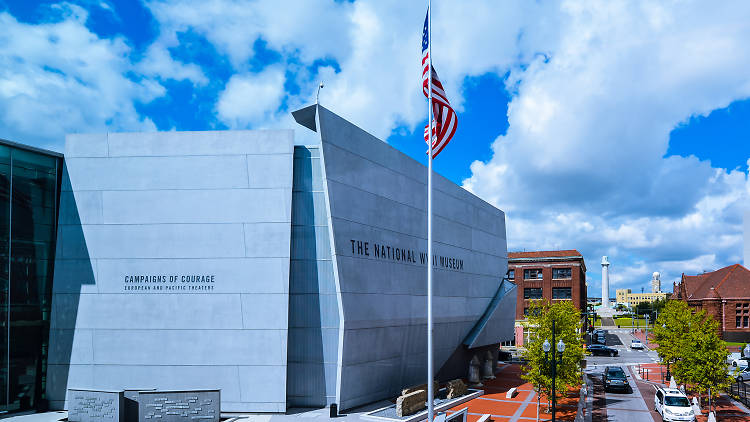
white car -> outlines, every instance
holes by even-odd
[[[738,358],[740,359],[735,359],[731,361],[731,366],[734,368],[746,368],[749,366],[747,358]]]
[[[635,339],[631,341],[631,349],[644,349],[644,345],[643,344],[640,340]]]
[[[735,380],[739,382],[743,382],[750,379],[750,367],[746,366],[739,366],[735,367],[730,367],[730,374]]]
[[[694,413],[690,402],[683,392],[677,389],[671,388],[664,388],[656,387],[655,402],[655,409],[662,417],[663,421],[696,421],[696,417]]]

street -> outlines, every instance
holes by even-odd
[[[636,377],[629,367],[641,363],[653,363],[659,361],[656,352],[644,350],[630,350],[630,344],[633,337],[628,329],[610,329],[606,337],[607,345],[618,350],[618,356],[614,357],[588,356],[587,361],[586,376],[594,385],[595,402],[601,403],[607,408],[596,411],[593,420],[639,422],[647,422],[660,421],[659,416],[653,417],[650,410],[653,406],[648,401],[648,397],[644,399],[641,391],[636,383]],[[604,392],[602,376],[605,366],[621,366],[628,376],[628,381],[631,388],[629,392]]]

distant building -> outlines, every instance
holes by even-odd
[[[585,310],[587,301],[586,274],[586,267],[582,254],[576,250],[562,250],[558,251],[508,252],[508,278],[517,285],[516,316],[516,346],[522,346],[528,337],[528,330],[523,323],[528,313],[529,304],[532,300],[545,299],[552,303],[559,301],[569,300],[580,310]]]
[[[658,272],[654,272],[652,276],[651,287],[652,291],[650,292],[655,293],[659,293],[661,292],[660,273]]]
[[[641,303],[645,302],[650,303],[659,300],[665,299],[669,294],[665,292],[647,293],[632,293],[631,289],[616,289],[616,299],[617,303],[625,304],[629,306],[634,307]]]
[[[682,275],[680,283],[675,285],[672,299],[685,301],[690,307],[697,311],[704,310],[719,322],[719,328],[720,334],[725,341],[742,342],[750,342],[750,270],[739,264],[735,264],[715,271],[693,276]]]
[[[628,304],[628,295],[631,294],[631,289],[617,289],[616,292],[616,303],[619,304]]]

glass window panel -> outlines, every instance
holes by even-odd
[[[572,273],[571,268],[553,268],[552,271],[552,275],[553,279],[570,279],[572,275]]]
[[[552,289],[553,299],[570,299],[572,298],[571,289],[570,287],[564,287],[560,288],[554,288]]]
[[[10,213],[10,148],[0,144],[0,409],[9,410],[8,403],[8,330],[8,281],[9,259]]]
[[[28,151],[12,150],[12,175],[10,244],[10,345],[8,349],[9,365],[8,388],[10,400],[8,410],[23,410],[33,408],[42,396],[47,345],[49,332],[49,316],[52,276],[52,252],[54,248],[57,193],[56,158]]]
[[[524,288],[524,299],[541,299],[542,297],[542,288]]]
[[[525,269],[524,272],[524,279],[542,279],[542,270],[540,269]]]

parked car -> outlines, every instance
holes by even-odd
[[[631,387],[628,381],[628,377],[621,367],[617,366],[610,366],[605,368],[603,379],[604,387],[606,392],[613,390],[618,390],[628,392],[632,392]]]
[[[740,352],[733,352],[729,354],[727,358],[727,363],[730,364],[731,364],[733,360],[740,359],[742,356]]]
[[[730,367],[730,375],[738,382],[743,382],[750,379],[750,367],[746,366],[739,366],[735,367]]]
[[[640,350],[644,349],[644,345],[643,344],[640,340],[635,339],[631,341],[631,349],[640,349]]]
[[[672,388],[666,388],[656,387],[656,393],[654,399],[654,405],[655,411],[661,415],[664,421],[697,421],[693,411],[689,400],[680,390]]]
[[[618,355],[618,351],[615,349],[604,345],[598,344],[594,344],[589,346],[587,350],[593,355],[610,356],[614,357]]]
[[[731,366],[734,368],[746,368],[749,366],[748,362],[748,358],[744,358],[733,359],[731,362]]]
[[[598,344],[605,345],[606,345],[606,335],[602,333],[600,333],[594,338],[594,342]]]

